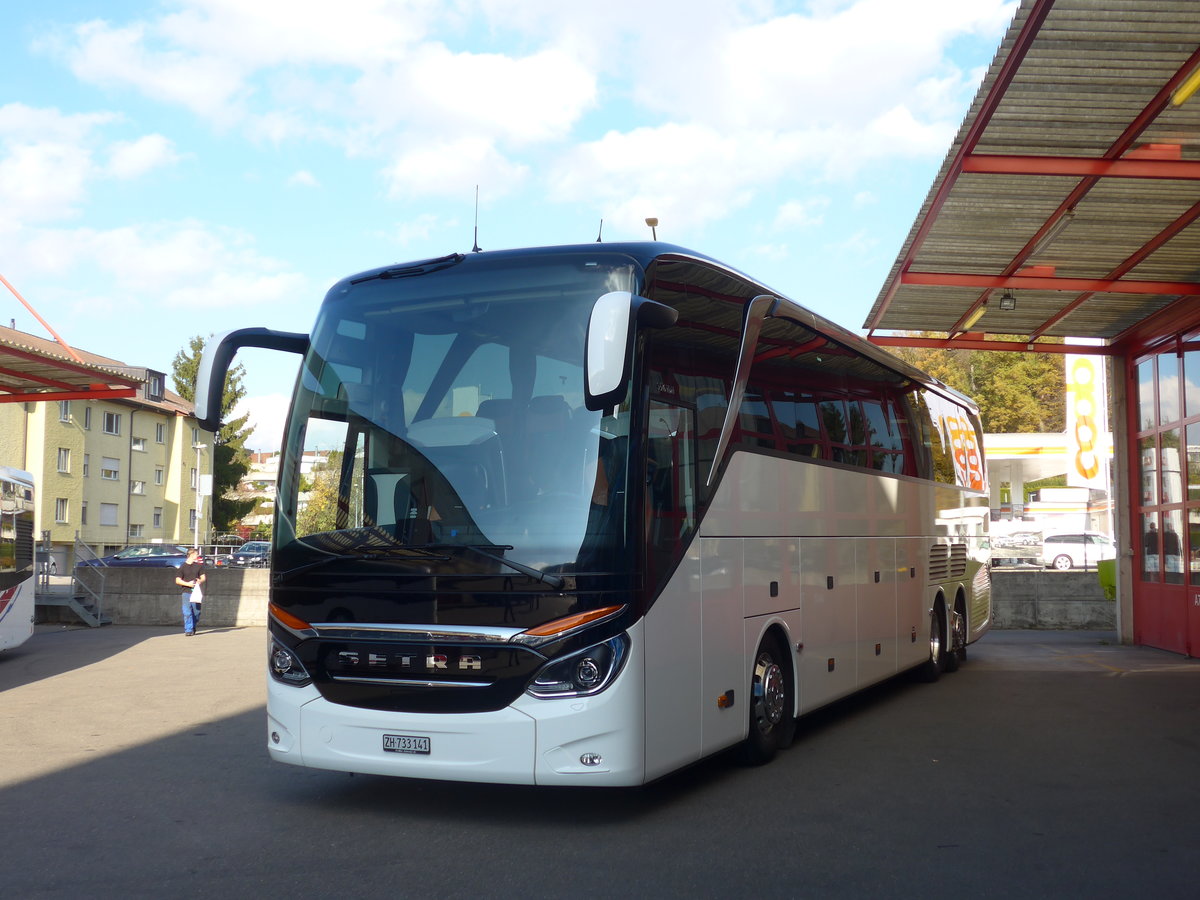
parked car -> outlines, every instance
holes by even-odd
[[[1074,532],[1072,533],[1050,534],[1044,536],[1042,544],[1042,561],[1045,566],[1063,570],[1084,566],[1092,566],[1102,560],[1116,559],[1116,548],[1112,540],[1107,535],[1097,532]]]
[[[245,543],[230,555],[229,564],[236,566],[251,567],[262,567],[267,565],[270,553],[270,543],[266,541],[251,541]]]
[[[132,566],[155,567],[180,567],[186,559],[187,547],[165,544],[148,544],[128,547],[112,555],[92,560],[82,560],[76,563],[76,567],[91,567],[96,566],[115,567]]]

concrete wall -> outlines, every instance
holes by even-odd
[[[994,627],[1001,629],[1059,629],[1112,630],[1116,628],[1115,602],[1106,599],[1096,571],[1059,571],[1031,568],[1015,570],[992,570]]]
[[[182,630],[181,589],[173,583],[177,570],[173,568],[130,568],[107,568],[104,589],[103,613],[111,617],[113,624],[162,625],[178,625]],[[269,569],[207,568],[207,588],[202,606],[201,628],[265,625],[269,582]],[[38,607],[39,621],[78,622],[77,618],[69,609],[54,607]]]
[[[1115,602],[1106,600],[1095,571],[1062,572],[1032,568],[1016,570],[995,570],[991,575],[996,629],[1082,629],[1111,630],[1115,628]],[[106,570],[104,611],[115,624],[181,625],[180,591],[174,584],[175,569],[114,568]],[[265,625],[270,572],[266,569],[208,568],[207,596],[203,605],[202,622],[204,627]],[[79,621],[67,608],[39,607],[39,621]]]

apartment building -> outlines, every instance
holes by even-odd
[[[103,555],[134,543],[166,542],[188,544],[207,535],[211,497],[199,497],[211,481],[213,434],[197,427],[191,404],[165,388],[165,374],[76,349],[85,362],[114,368],[143,382],[132,398],[0,404],[0,460],[33,473],[38,491],[35,529],[39,542],[47,532],[58,571],[69,571],[76,537]],[[0,336],[42,350],[55,350],[53,342],[2,327]]]

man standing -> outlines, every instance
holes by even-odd
[[[185,562],[180,566],[175,582],[184,589],[182,596],[182,612],[185,635],[190,636],[194,634],[200,618],[202,595],[202,586],[206,580],[199,551],[195,548],[188,548]]]

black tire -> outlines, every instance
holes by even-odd
[[[763,638],[756,653],[751,675],[749,698],[749,728],[747,737],[739,749],[740,760],[746,765],[761,765],[772,760],[778,751],[790,745],[795,729],[793,683],[792,676],[782,644],[775,635],[768,635]]]
[[[1073,568],[1074,563],[1071,557],[1064,554],[1060,554],[1054,558],[1051,564],[1054,569],[1064,571]]]
[[[930,612],[930,627],[929,638],[930,652],[929,659],[915,670],[916,677],[921,681],[932,683],[937,681],[946,667],[947,652],[945,638],[944,608],[940,600]]]
[[[967,623],[963,598],[959,597],[955,600],[954,614],[951,618],[950,641],[946,654],[945,671],[950,672],[957,671],[961,663],[965,662],[966,657]]]

